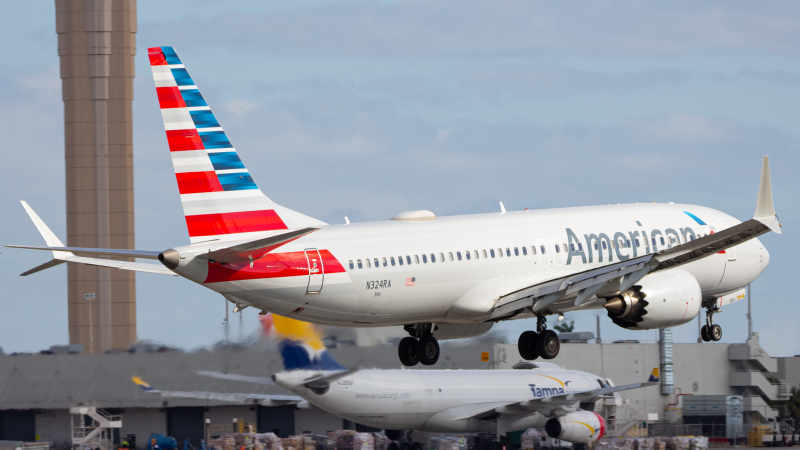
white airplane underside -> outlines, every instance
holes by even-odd
[[[172,47],[154,47],[149,54],[191,243],[161,252],[117,249],[90,249],[64,246],[27,204],[23,204],[48,245],[18,247],[53,251],[53,260],[22,274],[27,275],[68,261],[120,269],[181,276],[224,295],[239,310],[250,307],[319,324],[357,327],[404,326],[410,335],[400,345],[400,360],[407,365],[435,363],[439,355],[437,340],[479,336],[500,320],[537,318],[537,329],[520,337],[520,353],[527,359],[556,357],[559,348],[558,337],[545,327],[545,316],[578,310],[606,308],[615,324],[632,330],[671,327],[693,320],[703,307],[708,313],[703,339],[719,340],[722,329],[711,320],[719,307],[744,297],[743,289],[767,267],[769,254],[757,237],[770,231],[781,232],[772,201],[768,157],[764,159],[755,217],[743,223],[718,210],[693,205],[635,204],[525,211],[443,217],[424,211],[404,213],[392,220],[357,224],[329,225],[276,204],[260,191]],[[130,262],[131,258],[158,259],[163,265]],[[99,254],[119,259],[102,259]]]

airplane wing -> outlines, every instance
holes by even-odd
[[[230,401],[228,402],[246,403],[255,401],[272,406],[276,406],[280,404],[296,404],[306,401],[300,397],[292,395],[268,394],[238,393],[227,393],[200,391],[163,391],[155,389],[139,377],[132,377],[132,381],[141,388],[144,392],[149,393],[157,394],[167,398],[190,398],[207,400]]]
[[[25,276],[68,262],[72,262],[111,268],[170,275],[175,275],[172,271],[161,265],[95,258],[77,256],[73,251],[80,253],[101,254],[116,256],[157,259],[159,252],[155,252],[131,250],[101,249],[95,249],[72,247],[65,247],[63,244],[26,202],[22,201],[23,206],[46,242],[47,247],[31,246],[13,246],[9,245],[6,247],[29,248],[41,250],[50,250],[53,254],[52,260],[25,272],[20,275]]]
[[[552,279],[525,287],[500,297],[493,308],[491,318],[493,320],[513,317],[529,307],[534,314],[546,310],[552,303],[574,298],[574,307],[579,307],[591,301],[595,294],[607,291],[625,291],[648,274],[676,267],[696,261],[772,231],[780,234],[780,226],[773,205],[768,157],[764,156],[756,211],[754,218],[726,229],[674,247],[651,254]]]
[[[13,245],[6,245],[6,247],[39,250],[53,251],[53,260],[22,273],[22,277],[68,262],[80,263],[89,265],[141,272],[175,275],[169,268],[160,265],[88,257],[83,255],[104,255],[114,257],[121,257],[151,259],[158,259],[162,252],[141,250],[74,247],[66,247],[24,200],[21,203],[39,231],[45,239],[47,246]],[[310,227],[301,229],[288,231],[251,241],[240,242],[228,247],[220,247],[210,251],[204,256],[210,260],[225,263],[231,263],[251,261],[285,244],[319,229]]]
[[[197,371],[196,374],[203,376],[234,381],[239,381],[252,383],[266,385],[277,385],[270,377],[257,377],[211,371]]]
[[[535,410],[547,416],[554,407],[572,405],[577,403],[596,399],[617,392],[660,384],[657,382],[644,382],[618,386],[608,387],[585,391],[539,398],[517,402],[492,403],[469,405],[464,405],[469,407],[463,408],[462,414],[455,416],[452,420],[457,420],[473,418],[478,419],[495,413],[516,415],[529,413]]]

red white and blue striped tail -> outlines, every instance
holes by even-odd
[[[271,231],[325,225],[325,223],[275,204],[259,189],[178,56],[172,47],[154,47],[148,49],[149,57],[188,229],[192,243],[210,240],[245,239]]]

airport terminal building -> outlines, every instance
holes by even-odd
[[[70,407],[95,406],[123,417],[119,436],[135,435],[138,446],[143,447],[149,434],[160,433],[197,443],[204,437],[206,423],[216,427],[228,426],[236,419],[252,425],[258,432],[274,432],[281,436],[303,433],[323,434],[331,430],[360,427],[322,410],[302,405],[276,405],[259,401],[245,404],[231,401],[166,398],[140,390],[130,379],[137,375],[159,390],[273,394],[287,394],[281,387],[209,378],[196,373],[207,370],[262,377],[281,371],[284,367],[276,344],[260,340],[256,345],[223,351],[182,352],[174,351],[95,354],[25,354],[0,356],[0,440],[70,442],[71,433]],[[773,408],[769,403],[788,399],[792,387],[800,387],[800,357],[772,358],[759,346],[757,332],[744,344],[670,344],[668,330],[659,342],[647,343],[630,342],[598,343],[593,340],[565,340],[556,362],[568,369],[582,370],[609,378],[617,385],[646,381],[654,368],[659,367],[661,385],[622,392],[613,402],[617,421],[661,423],[740,423],[737,433],[749,424],[785,414],[780,406]],[[487,337],[463,343],[443,343],[441,361],[430,369],[510,369],[521,360],[514,344],[504,344]],[[345,367],[399,369],[393,342],[363,348],[351,341],[328,350]],[[726,402],[739,405],[735,415],[724,411]],[[609,412],[600,405],[595,410]]]

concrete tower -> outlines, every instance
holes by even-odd
[[[56,16],[64,108],[67,211],[67,246],[134,249],[133,145],[132,138],[132,115],[136,18],[136,0],[55,0]],[[71,344],[81,344],[89,352],[128,348],[136,339],[135,279],[132,272],[69,263],[68,268],[69,333]]]

